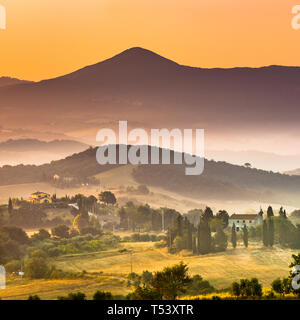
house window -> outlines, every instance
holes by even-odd
[[[251,219],[249,222],[250,223],[252,223]]]
[[[245,220],[243,220],[243,223],[245,223]]]
[[[239,220],[237,220],[237,223],[239,223]]]

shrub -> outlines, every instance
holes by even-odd
[[[17,260],[13,260],[9,262],[5,265],[5,268],[6,272],[10,273],[15,272],[16,272],[20,271],[21,267],[21,261]]]
[[[48,268],[47,262],[45,258],[39,257],[35,257],[28,259],[25,264],[25,276],[29,278],[34,279],[47,278],[49,269]]]
[[[98,291],[94,294],[93,299],[94,300],[112,300],[113,298],[112,294],[111,293],[111,292]]]

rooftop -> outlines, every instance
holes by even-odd
[[[230,218],[230,219],[234,219],[249,220],[255,220],[258,216],[258,214],[232,214]]]

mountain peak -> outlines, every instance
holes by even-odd
[[[162,56],[152,51],[145,49],[141,47],[132,47],[122,52],[107,60],[105,61],[116,62],[124,62],[138,64],[150,64],[150,65],[154,64],[163,65],[161,64],[168,65],[178,65],[177,63]]]

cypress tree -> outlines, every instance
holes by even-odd
[[[243,241],[246,248],[248,247],[248,230],[246,226],[247,225],[244,225],[243,230]]]
[[[187,226],[187,248],[188,250],[192,250],[193,248],[193,237],[192,239],[193,232],[193,228],[192,224],[188,221],[187,220],[188,225]]]
[[[269,218],[268,219],[268,234],[269,238],[268,245],[272,247],[274,244],[274,238],[275,234],[274,225],[273,219],[271,217]]]
[[[214,215],[213,217],[213,212],[211,208],[210,207],[206,207],[206,208],[200,219],[201,220],[204,222],[205,220],[205,222],[209,222],[212,218],[213,220]]]
[[[283,217],[284,214],[283,207],[280,207],[279,214],[280,217]]]
[[[193,254],[197,254],[198,253],[197,250],[196,236],[192,236],[192,248]]]
[[[231,241],[233,248],[236,248],[237,242],[236,228],[234,222],[232,227],[231,234]]]
[[[208,222],[206,221],[201,221],[198,228],[198,250],[200,254],[206,254],[210,252],[211,250],[211,233]]]
[[[263,242],[264,246],[268,246],[269,244],[268,226],[266,220],[264,220],[263,223]]]
[[[279,237],[279,241],[280,245],[284,246],[286,244],[287,240],[287,233],[288,231],[285,223],[285,219],[283,217],[281,220],[280,218],[278,231]]]
[[[9,215],[11,215],[13,210],[13,205],[12,200],[13,199],[9,198],[8,207],[8,211]]]
[[[183,219],[181,215],[178,215],[177,219],[176,220],[176,227],[177,235],[181,237],[183,236]]]
[[[267,217],[269,218],[274,216],[274,214],[273,210],[271,206],[269,206],[267,212]]]

